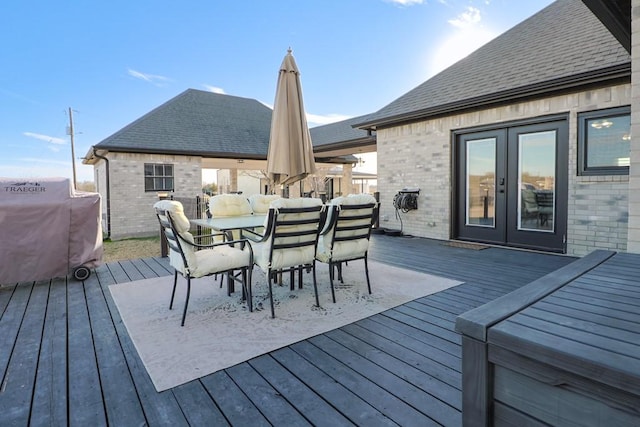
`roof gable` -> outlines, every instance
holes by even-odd
[[[361,121],[358,126],[379,126],[461,110],[506,99],[518,95],[523,96],[556,90],[560,87],[592,81],[595,77],[610,78],[630,75],[630,56],[624,48],[580,0],[559,0],[491,41],[469,55]]]

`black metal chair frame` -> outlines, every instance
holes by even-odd
[[[243,229],[243,236],[256,243],[265,242],[272,238],[269,257],[269,267],[272,263],[274,251],[306,247],[313,247],[314,255],[317,248],[318,238],[326,217],[325,207],[321,205],[310,207],[269,209],[264,235],[260,235],[249,229]],[[272,318],[275,318],[275,313],[273,297],[273,282],[280,273],[290,272],[290,289],[294,290],[294,282],[295,272],[298,272],[300,289],[303,285],[302,277],[304,268],[313,273],[313,277],[316,306],[320,307],[316,276],[315,261],[315,256],[313,261],[303,265],[299,265],[278,269],[269,268],[266,274],[268,280],[271,314]],[[289,232],[280,230],[285,227],[316,223],[318,227],[302,232]],[[313,213],[318,212],[318,218],[291,220],[286,217],[291,214]],[[304,237],[303,241],[294,243],[287,243],[286,239],[291,237]]]
[[[332,205],[329,220],[321,234],[324,239],[330,239],[330,254],[333,253],[334,245],[339,242],[344,242],[362,239],[370,240],[371,230],[377,216],[379,205],[370,202],[370,204],[350,205]],[[343,283],[342,272],[342,263],[361,259],[364,261],[367,284],[369,294],[372,294],[368,266],[368,249],[363,255],[335,261],[331,258],[329,260],[329,276],[333,302],[336,302],[334,283],[336,269],[338,273],[338,279]],[[372,209],[371,214],[349,215],[347,212],[362,209]],[[338,232],[348,232],[352,232],[350,236],[338,236]],[[353,225],[354,221],[361,221],[361,224]],[[367,219],[371,220],[367,223],[362,221]]]
[[[228,294],[230,294],[231,287],[234,282],[238,282],[242,284],[242,301],[247,300],[248,305],[250,312],[253,311],[252,301],[251,282],[253,263],[253,252],[247,239],[200,244],[195,242],[203,238],[212,237],[224,233],[216,233],[194,236],[194,244],[186,240],[176,231],[174,222],[170,212],[166,210],[156,209],[156,213],[170,249],[181,255],[185,273],[180,272],[187,281],[187,293],[181,322],[181,326],[184,326],[191,290],[191,281],[192,277],[189,271],[189,265],[184,251],[182,247],[183,243],[194,247],[198,250],[203,249],[211,249],[218,246],[241,244],[240,248],[244,249],[245,245],[249,245],[250,257],[250,263],[245,267],[241,268],[241,274],[235,275],[235,269],[213,272],[206,276],[215,275],[220,273],[226,275],[228,280]],[[178,270],[174,268],[174,281],[170,304],[172,310],[177,284]]]

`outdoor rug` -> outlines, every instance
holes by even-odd
[[[173,281],[173,275],[113,285],[109,287],[128,332],[157,390],[162,391],[232,366],[277,349],[345,325],[427,295],[455,286],[461,282],[369,261],[372,295],[368,295],[363,261],[353,261],[343,268],[344,284],[336,283],[336,304],[332,303],[327,264],[317,264],[317,277],[321,308],[315,307],[312,275],[304,273],[304,289],[297,289],[290,291],[288,281],[289,274],[285,274],[283,286],[274,285],[275,309],[275,320],[270,315],[268,292],[265,275],[256,268],[253,275],[254,311],[249,313],[246,303],[241,302],[241,291],[237,289],[231,296],[227,296],[226,285],[222,288],[213,276],[192,281],[192,289],[185,326],[179,327],[186,291],[186,279],[179,277],[173,311],[168,309]]]

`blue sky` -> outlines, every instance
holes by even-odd
[[[256,99],[268,105],[273,105],[278,68],[289,46],[300,69],[305,105],[311,127],[376,111],[481,45],[550,4],[552,0],[277,0],[248,2],[212,0],[113,0],[108,2],[35,0],[31,1],[4,1],[0,6],[0,58],[0,177],[21,177],[72,176],[70,139],[66,131],[69,122],[68,107],[73,108],[75,151],[78,181],[93,181],[92,167],[81,165],[81,159],[90,147],[188,88],[207,90]]]

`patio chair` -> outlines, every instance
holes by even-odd
[[[298,271],[299,279],[299,287],[302,287],[302,277],[303,269],[310,270],[313,274],[314,289],[317,306],[320,306],[317,287],[315,267],[315,255],[320,227],[324,221],[325,209],[320,199],[302,198],[291,199],[281,198],[271,202],[270,208],[264,226],[265,231],[263,236],[245,229],[245,234],[252,242],[254,257],[254,262],[266,275],[268,281],[271,313],[273,319],[275,315],[273,293],[273,282],[276,276],[284,272],[290,272],[292,291],[294,288],[294,274]]]
[[[234,193],[232,194],[222,194],[214,196],[209,199],[208,210],[208,216],[213,218],[218,217],[230,217],[237,216],[252,215],[253,213],[249,200],[244,196],[238,193]],[[228,240],[228,241],[240,239],[241,234],[239,230],[233,230],[219,235],[213,240],[217,241]],[[220,286],[221,288],[223,284],[221,277]]]
[[[240,194],[222,194],[214,196],[209,199],[209,212],[212,217],[227,217],[248,215],[252,215],[253,211],[248,199],[244,196]],[[239,231],[235,231],[231,233],[228,233],[227,238],[230,240],[239,239],[240,235]]]
[[[280,199],[282,197],[279,195],[271,195],[256,194],[249,196],[249,202],[252,210],[254,214],[267,214],[269,210],[272,201]]]
[[[316,260],[329,264],[329,275],[333,302],[336,302],[334,283],[336,269],[342,282],[342,263],[362,259],[364,262],[368,291],[371,295],[371,289],[367,259],[368,249],[371,230],[376,218],[378,206],[376,199],[367,193],[336,198],[331,201],[325,226],[320,235],[316,255]]]
[[[249,197],[249,201],[254,214],[264,215],[268,214],[271,202],[278,199],[283,198],[279,195],[269,195],[255,194],[250,196]],[[259,234],[264,234],[264,227],[257,227],[253,230]]]
[[[170,304],[172,310],[176,290],[178,273],[187,279],[187,293],[180,326],[184,326],[191,290],[191,279],[213,275],[221,273],[227,276],[230,294],[231,284],[235,281],[242,283],[242,298],[248,301],[249,310],[252,311],[251,286],[251,276],[253,265],[253,255],[251,247],[246,240],[224,241],[202,244],[196,243],[197,238],[210,236],[194,236],[189,232],[190,224],[184,213],[182,204],[175,201],[165,200],[155,203],[154,208],[169,247],[169,256],[170,264],[174,269],[174,281]],[[240,270],[240,275],[234,275],[234,270]]]
[[[523,220],[530,219],[539,219],[539,209],[534,190],[528,189],[521,189],[521,214]]]
[[[539,216],[538,220],[540,225],[543,226],[548,225],[548,221],[553,218],[554,204],[554,192],[549,190],[538,190],[535,194],[536,200],[539,210]]]

